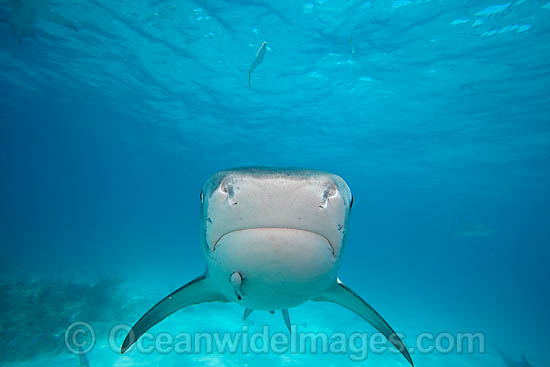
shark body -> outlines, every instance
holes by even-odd
[[[145,332],[171,314],[184,307],[207,302],[235,302],[244,307],[244,320],[254,310],[281,311],[286,325],[290,329],[289,308],[297,306],[309,300],[336,303],[356,313],[384,334],[413,366],[412,360],[405,345],[385,320],[366,302],[337,278],[337,271],[341,263],[353,200],[349,187],[340,176],[318,171],[291,169],[277,169],[254,167],[222,171],[211,177],[205,184],[201,192],[201,239],[203,251],[207,261],[207,268],[204,273],[166,297],[149,310],[133,327],[124,341],[121,350],[122,354]]]
[[[14,33],[16,38],[20,41],[27,36],[33,35],[33,27],[37,20],[42,19],[64,26],[78,32],[78,29],[72,21],[65,17],[51,10],[47,0],[11,0],[12,12],[10,17],[5,20],[11,27]]]

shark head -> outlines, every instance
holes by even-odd
[[[325,290],[335,278],[343,249],[352,201],[352,195],[346,183],[339,176],[312,170],[253,168],[242,168],[219,172],[206,182],[201,193],[202,242],[211,273],[227,279],[236,271],[243,277],[242,294],[236,294],[228,283],[226,292],[246,307],[274,309],[273,298],[279,299],[274,308],[283,308],[298,304]]]

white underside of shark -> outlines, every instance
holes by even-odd
[[[207,302],[235,302],[245,307],[244,320],[254,310],[281,310],[286,324],[290,331],[289,309],[310,300],[336,303],[356,313],[385,335],[412,365],[412,360],[404,344],[385,320],[367,303],[337,278],[337,271],[341,262],[353,199],[350,190],[343,179],[333,174],[309,170],[258,168],[240,168],[217,173],[206,182],[201,193],[201,230],[202,244],[207,263],[207,269],[204,274],[191,281],[159,302],[136,323],[124,341],[121,350],[122,354],[145,332],[171,314],[184,307]]]

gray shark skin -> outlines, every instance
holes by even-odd
[[[495,346],[496,349],[505,363],[505,367],[528,367],[532,366],[527,360],[524,354],[521,355],[521,359],[518,361],[513,360],[510,354],[505,353],[497,346]]]
[[[353,311],[377,329],[399,350],[412,366],[413,362],[405,345],[391,327],[370,305],[338,279],[337,271],[341,263],[353,199],[349,188],[343,179],[336,175],[312,170],[247,167],[218,172],[206,182],[201,192],[201,243],[207,263],[206,271],[156,304],[135,324],[126,337],[121,348],[121,353],[127,351],[147,330],[183,307],[208,302],[235,302],[245,309],[243,319],[249,317],[253,310],[280,311],[289,331],[291,327],[288,309],[309,301],[335,303]]]
[[[78,29],[72,21],[61,15],[52,11],[49,7],[47,0],[11,0],[10,2],[12,9],[11,16],[6,21],[11,27],[18,41],[21,42],[23,38],[33,35],[33,27],[38,19],[44,19],[71,29],[78,32]]]

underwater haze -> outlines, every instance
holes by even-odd
[[[302,167],[335,173],[347,181],[355,200],[339,276],[404,336],[407,347],[418,347],[419,336],[426,335],[423,346],[435,345],[434,350],[410,353],[416,366],[547,366],[550,293],[550,2],[546,0],[340,0],[136,1],[0,0],[0,366],[373,366],[409,366],[397,351],[360,353],[274,352],[141,352],[136,349],[120,355],[123,333],[116,337],[114,349],[108,334],[117,324],[131,325],[161,298],[203,272],[206,266],[200,243],[200,191],[205,181],[219,170],[243,166]],[[242,321],[243,309],[234,303],[212,303],[184,308],[153,328],[153,332],[235,333],[247,326],[251,333],[269,325],[273,332],[287,333],[282,317],[259,311]],[[375,333],[374,328],[347,309],[326,303],[309,302],[290,310],[292,322],[305,332]],[[67,345],[67,329],[77,321],[93,327],[96,338],[81,356]],[[458,332],[481,335],[483,348],[462,352],[455,341]],[[267,42],[264,59],[254,62],[262,42]],[[91,333],[78,340],[89,342]]]

